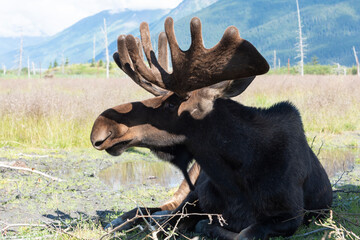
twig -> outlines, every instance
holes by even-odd
[[[142,217],[137,215],[132,218],[130,219],[127,219],[127,221],[116,227],[107,233],[101,236],[99,240],[101,240],[115,232],[127,224],[134,221],[139,218]]]
[[[324,144],[324,142],[323,140],[318,150],[318,152],[316,156],[318,157],[320,154],[322,148]]]
[[[360,225],[356,223],[355,223],[352,221],[346,218],[340,214],[335,212],[333,212],[335,215],[339,217],[352,224],[355,226],[360,227]]]
[[[337,190],[333,190],[333,193],[338,193],[339,192],[348,194],[351,193],[355,193],[360,194],[360,191],[346,190],[339,189]]]
[[[317,136],[318,135],[315,135],[312,141],[310,148],[312,149],[313,147],[313,145]]]
[[[17,224],[8,224],[3,222],[3,224],[7,225],[6,226],[0,230],[0,232],[3,232],[10,228],[20,227],[24,226],[33,227],[45,227],[46,229],[47,225],[43,224],[27,224],[23,223]]]
[[[332,230],[329,234],[329,236],[333,236],[333,234],[336,239],[346,239],[346,237],[349,237],[351,239],[356,239],[360,240],[360,237],[355,234],[354,232],[350,231],[349,231],[339,223],[336,223],[333,219],[333,210],[330,210],[330,217],[325,221],[327,222],[321,222],[323,221],[319,220],[319,223],[316,223],[317,225],[329,228]]]
[[[336,187],[336,186],[346,173],[346,175],[353,171],[354,167],[354,165],[352,168],[348,170],[344,170],[340,177],[338,179],[332,186],[332,188]],[[343,169],[345,169],[344,163],[343,165]]]
[[[53,177],[49,175],[34,169],[21,167],[16,167],[3,164],[0,164],[0,167],[12,169],[17,170],[29,171],[30,172],[42,175],[43,176],[51,179],[57,181],[62,182],[60,181],[65,181],[65,180],[55,177]]]
[[[328,227],[325,227],[318,229],[302,234],[297,235],[293,235],[291,238],[298,238],[308,236],[315,233],[321,232],[326,230],[330,230],[332,229]],[[286,238],[289,239],[290,239],[290,238]]]

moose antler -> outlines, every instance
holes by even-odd
[[[156,96],[163,95],[167,93],[168,91],[161,88],[151,83],[146,80],[137,72],[133,70],[133,64],[129,57],[128,50],[126,46],[125,35],[120,35],[118,38],[118,52],[115,52],[113,55],[114,60],[120,69],[121,69],[139,85],[149,92]],[[142,46],[140,41],[137,37],[136,39],[137,49],[139,49],[139,58],[143,60],[142,50]],[[165,59],[162,56],[162,52],[158,54],[162,58],[160,59]],[[159,43],[160,45],[160,40]],[[166,42],[165,45],[166,47]]]
[[[208,86],[227,80],[245,78],[266,73],[269,69],[269,65],[266,61],[251,43],[241,38],[236,27],[232,26],[227,28],[222,38],[218,44],[210,49],[206,49],[203,45],[200,20],[196,17],[192,19],[190,24],[191,32],[191,45],[188,51],[182,51],[179,47],[175,36],[173,19],[169,17],[165,21],[165,28],[166,36],[162,32],[159,37],[159,61],[157,60],[154,52],[151,46],[149,27],[147,23],[143,22],[140,26],[141,39],[145,55],[149,63],[149,69],[145,64],[140,55],[139,45],[136,40],[132,35],[120,36],[118,40],[118,51],[121,56],[128,49],[128,55],[126,54],[120,59],[127,67],[124,71],[132,78],[136,75],[135,79],[142,79],[149,84],[153,84],[163,89],[169,90],[181,95],[185,95],[190,91]],[[172,74],[167,72],[167,39],[169,42],[173,70]],[[130,59],[125,58],[129,55]]]

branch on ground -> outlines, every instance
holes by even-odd
[[[50,178],[52,180],[62,182],[60,181],[65,181],[65,180],[55,177],[53,177],[45,173],[39,171],[32,168],[19,167],[7,165],[5,164],[0,164],[0,167],[5,168],[11,169],[15,170],[26,171],[38,174],[43,176],[47,178]]]

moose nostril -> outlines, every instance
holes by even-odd
[[[102,138],[102,140],[95,141],[93,142],[93,146],[98,149],[102,146],[105,141],[110,137],[112,133],[110,131],[107,136],[104,138]]]
[[[102,141],[96,141],[94,144],[95,147],[99,147],[104,143],[106,139]]]

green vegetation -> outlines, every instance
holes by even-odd
[[[91,63],[71,64],[69,65],[68,59],[64,62],[64,66],[58,64],[55,59],[54,63],[50,62],[47,70],[42,70],[41,77],[45,77],[70,78],[100,78],[106,76],[106,65],[101,59],[97,63],[93,62]],[[4,76],[1,72],[0,74],[0,80],[3,79],[24,78],[28,78],[28,68],[22,68],[21,74],[22,75],[18,76],[18,71],[13,69],[14,70],[8,70]],[[114,63],[110,62],[109,67],[110,73],[110,77],[114,78],[115,77],[119,77],[124,76],[123,72],[118,68],[114,68]],[[30,79],[39,79],[40,75],[39,71],[37,70],[34,76],[31,70]]]
[[[332,65],[322,65],[318,64],[316,59],[314,59],[310,62],[304,65],[304,74],[309,75],[356,75],[357,71],[356,66],[354,66],[350,68],[342,66]],[[300,67],[296,65],[294,66],[283,66],[279,68],[274,69],[270,69],[269,74],[284,74],[299,75],[300,73]]]
[[[61,69],[57,68],[54,72],[55,78],[51,79],[0,79],[0,141],[0,146],[32,146],[50,148],[63,148],[90,147],[89,136],[93,122],[98,115],[107,108],[126,102],[145,99],[151,96],[127,78],[98,79],[94,78],[56,78],[61,75]],[[277,102],[290,100],[298,107],[302,115],[305,128],[308,134],[320,134],[330,136],[334,134],[341,135],[345,132],[350,131],[355,132],[360,130],[360,95],[357,76],[306,76],[302,78],[298,76],[278,75],[259,76],[248,89],[237,99],[247,105],[261,107],[269,107]],[[89,64],[70,65],[66,71],[76,73],[86,70],[89,74],[98,68],[91,68]],[[358,146],[357,141],[349,140],[351,144]],[[113,72],[113,76],[118,73]]]

